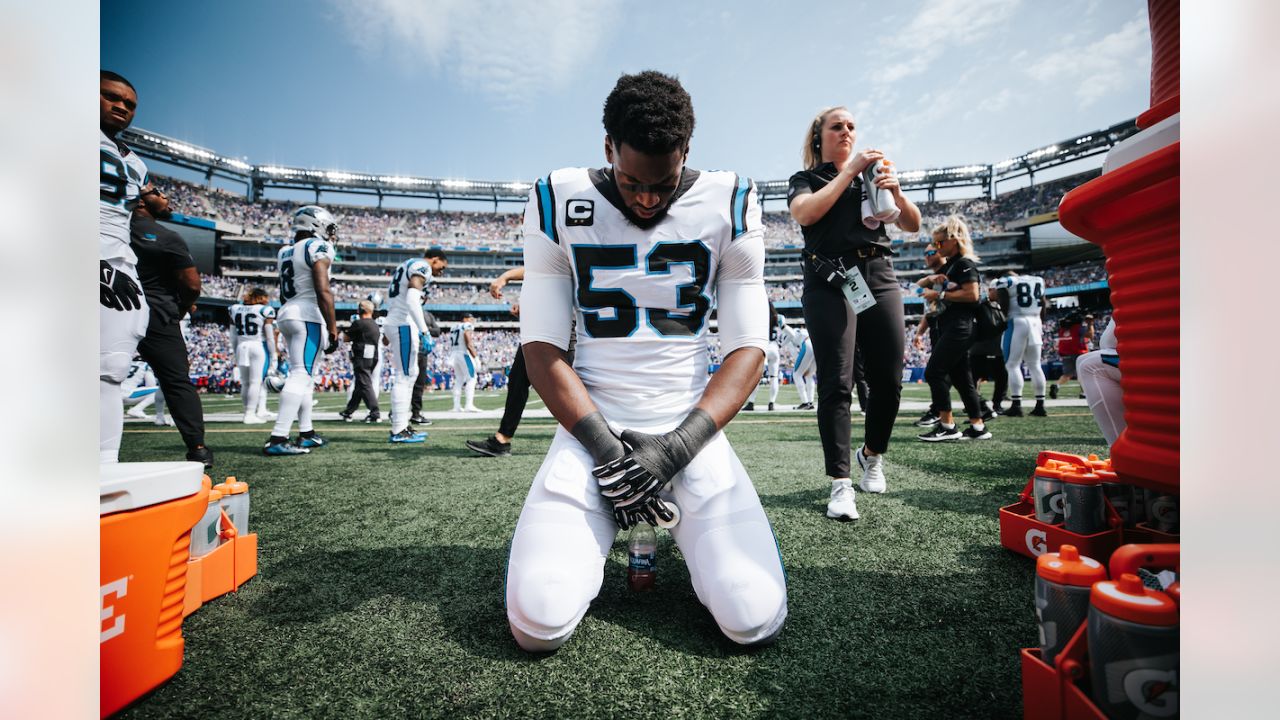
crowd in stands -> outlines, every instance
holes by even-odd
[[[1000,224],[1046,212],[1056,211],[1063,197],[1068,191],[1097,177],[1101,174],[1100,168],[1048,181],[998,195],[998,202],[990,209],[990,218],[992,222]]]
[[[1066,266],[1044,268],[1033,272],[1040,275],[1045,281],[1046,287],[1050,288],[1071,285],[1098,282],[1106,280],[1107,276],[1104,263],[1100,259]]]
[[[521,244],[522,212],[439,211],[422,209],[396,209],[323,203],[339,220],[342,237],[348,241],[386,244],[464,246],[507,248]],[[1098,171],[1091,171],[1012,191],[990,201],[986,197],[917,203],[922,213],[922,233],[926,233],[953,213],[965,216],[975,237],[1002,230],[1005,222],[1056,209],[1066,191],[1097,176]],[[281,238],[288,237],[288,219],[298,203],[273,200],[251,202],[243,195],[160,176],[151,177],[170,197],[176,212],[219,220],[242,227],[246,235]],[[767,247],[802,246],[801,230],[786,210],[763,212],[762,217]],[[918,233],[904,233],[891,225],[887,231],[894,240],[918,237]]]

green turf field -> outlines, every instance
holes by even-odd
[[[1050,418],[1005,418],[990,423],[995,439],[980,443],[925,444],[915,440],[915,411],[901,415],[887,464],[888,494],[857,496],[861,521],[841,525],[824,517],[828,490],[813,415],[742,413],[726,430],[751,475],[777,535],[788,578],[789,619],[776,646],[746,651],[723,638],[692,590],[681,556],[664,531],[659,531],[659,577],[655,592],[635,595],[625,588],[625,536],[614,543],[601,592],[572,639],[556,654],[536,658],[519,650],[508,632],[502,600],[506,548],[526,491],[555,431],[551,420],[525,420],[510,458],[477,458],[462,443],[492,431],[497,421],[479,418],[436,421],[425,446],[389,446],[386,425],[317,423],[333,444],[299,458],[265,458],[258,453],[270,427],[211,423],[208,441],[217,454],[216,480],[231,473],[252,484],[251,530],[260,536],[260,573],[237,593],[210,602],[185,621],[186,660],[177,677],[124,713],[126,717],[471,717],[619,718],[634,717],[1020,717],[1019,649],[1037,643],[1032,600],[1033,563],[999,547],[996,510],[1019,492],[1040,448],[1100,453],[1105,447],[1086,407],[1054,408]],[[127,424],[121,461],[179,459],[184,449],[174,429]],[[234,411],[239,398],[209,398],[210,412]],[[436,392],[426,410],[447,410],[452,398]],[[502,395],[480,394],[477,406],[500,408]],[[321,410],[339,409],[342,396],[321,394]],[[903,397],[924,400],[928,389],[911,385]],[[778,404],[789,408],[799,400],[786,386]]]

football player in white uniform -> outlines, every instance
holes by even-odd
[[[388,311],[382,330],[383,344],[390,347],[392,356],[391,427],[388,441],[392,443],[422,443],[427,433],[420,433],[409,427],[411,397],[418,370],[418,348],[426,343],[429,327],[423,314],[422,294],[433,277],[441,275],[447,266],[447,259],[440,249],[429,249],[423,258],[412,258],[402,263],[394,270],[388,288]]]
[[[1010,417],[1022,417],[1021,403],[1024,378],[1021,366],[1025,362],[1031,377],[1035,394],[1035,407],[1029,414],[1033,416],[1046,416],[1044,401],[1046,386],[1046,379],[1041,363],[1042,333],[1042,318],[1047,304],[1044,281],[1040,276],[1015,274],[1011,271],[993,283],[990,292],[1005,311],[1008,322],[1002,340],[1002,348],[1008,377],[1011,406],[1001,414]]]
[[[463,315],[462,321],[451,330],[451,340],[452,344],[451,359],[454,378],[452,391],[453,395],[453,412],[480,412],[474,404],[474,396],[479,368],[478,358],[474,338],[474,316],[469,312]]]
[[[768,408],[769,412],[774,410],[780,384],[780,348],[778,340],[778,327],[776,310],[770,300],[768,321],[769,335],[768,344],[766,348],[764,377],[768,382],[770,390]],[[759,389],[758,384],[743,410],[754,411],[754,401]]]
[[[337,221],[327,210],[318,206],[305,206],[294,211],[291,225],[295,234],[293,243],[277,253],[282,305],[276,323],[284,339],[289,360],[289,372],[280,396],[279,413],[270,437],[262,450],[265,455],[299,455],[328,443],[313,430],[312,417],[315,372],[318,367],[321,353],[332,354],[338,346],[334,301],[329,285],[329,269],[336,254]],[[296,417],[301,435],[296,443],[290,441],[289,432]]]
[[[269,294],[261,288],[253,288],[246,295],[244,304],[237,303],[230,307],[231,331],[236,362],[241,376],[241,391],[244,408],[244,424],[264,424],[267,420],[258,415],[257,411],[266,402],[263,382],[277,362],[274,323],[276,312],[268,303]]]
[[[1125,408],[1121,384],[1120,359],[1115,331],[1115,322],[1113,316],[1109,321],[1100,339],[1099,349],[1080,356],[1077,361],[1078,378],[1094,417],[1109,447],[1114,444],[1127,425],[1124,415]]]
[[[133,209],[139,203],[141,190],[148,184],[146,165],[138,155],[115,137],[131,124],[137,107],[137,93],[127,79],[103,69],[100,73],[100,373],[100,463],[117,463],[123,424],[122,383],[126,378],[139,342],[145,335],[149,318],[149,309],[139,283],[136,270],[137,258],[131,247],[130,226]]]
[[[795,352],[792,378],[800,397],[801,403],[795,407],[800,410],[810,410],[815,408],[814,402],[816,398],[816,364],[813,348],[806,329],[802,328],[796,329],[789,326],[785,317],[779,314],[777,318],[778,335],[780,342],[788,344],[795,348]]]
[[[768,333],[761,218],[753,183],[730,172],[700,172],[684,167],[694,123],[690,98],[674,77],[649,71],[621,77],[604,106],[605,154],[611,168],[563,168],[536,182],[526,207],[524,228],[526,275],[522,292],[521,338],[531,381],[560,425],[529,492],[512,539],[505,589],[507,617],[518,645],[529,651],[552,651],[568,640],[600,589],[605,561],[618,530],[642,522],[669,524],[685,560],[696,594],[727,638],[744,645],[769,643],[779,634],[787,613],[785,577],[774,535],[749,477],[720,429],[737,413],[761,376]],[[709,377],[706,338],[708,313],[716,305],[724,363]],[[575,360],[566,360],[574,316],[578,322]]]
[[[130,407],[126,414],[130,417],[141,419],[151,419],[145,412],[145,408],[156,402],[159,392],[158,382],[148,363],[139,359],[131,362],[127,376],[120,386],[123,403]]]

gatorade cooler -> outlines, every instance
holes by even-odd
[[[208,506],[209,480],[203,476],[202,464],[195,462],[102,464],[100,471],[100,713],[105,718],[172,677],[181,668],[184,644],[181,632],[191,529]]]
[[[1121,383],[1127,426],[1111,448],[1114,472],[1143,486],[1177,494],[1180,480],[1179,365],[1180,312],[1179,291],[1180,248],[1179,37],[1179,2],[1148,0],[1152,48],[1151,108],[1137,118],[1141,131],[1115,146],[1108,154],[1101,176],[1070,191],[1059,204],[1060,223],[1073,233],[1100,246],[1105,254],[1118,346],[1123,362]]]

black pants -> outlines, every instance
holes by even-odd
[[[938,340],[933,349],[925,371],[925,378],[931,389],[931,409],[936,413],[952,410],[950,391],[953,385],[959,393],[967,416],[971,418],[981,417],[981,399],[977,392],[972,378],[969,361],[969,352],[974,340],[974,322],[971,318],[940,323]]]
[[[425,388],[428,381],[428,370],[430,354],[419,352],[417,360],[418,366],[418,373],[413,386],[411,397],[411,415],[415,415],[419,414],[422,408],[422,399]]]
[[[868,389],[866,425],[864,443],[869,450],[880,454],[887,450],[900,403],[904,345],[904,329],[902,295],[891,262],[886,258],[874,258],[857,263],[878,303],[857,316],[840,290],[816,275],[808,261],[804,262],[803,310],[815,354],[817,381],[817,416],[827,475],[836,478],[850,477],[851,433],[850,409],[853,393],[855,343],[862,348]]]
[[[860,346],[855,344],[853,379],[859,407],[861,411],[866,411],[866,406],[869,390],[865,375],[865,362],[864,355]]]
[[[344,412],[349,415],[354,414],[362,400],[372,415],[379,415],[378,395],[372,374],[374,368],[366,366],[363,358],[356,358],[353,353],[352,363],[353,365],[354,385],[352,394]]]
[[[138,346],[138,350],[143,359],[150,364],[166,403],[168,412],[172,417],[189,451],[203,445],[205,430],[201,403],[190,378],[187,348],[177,321],[165,323],[153,314],[146,334]]]
[[[503,414],[498,433],[509,438],[514,435],[522,418],[529,397],[530,381],[526,371],[522,345],[516,353],[508,374],[507,395]]]

